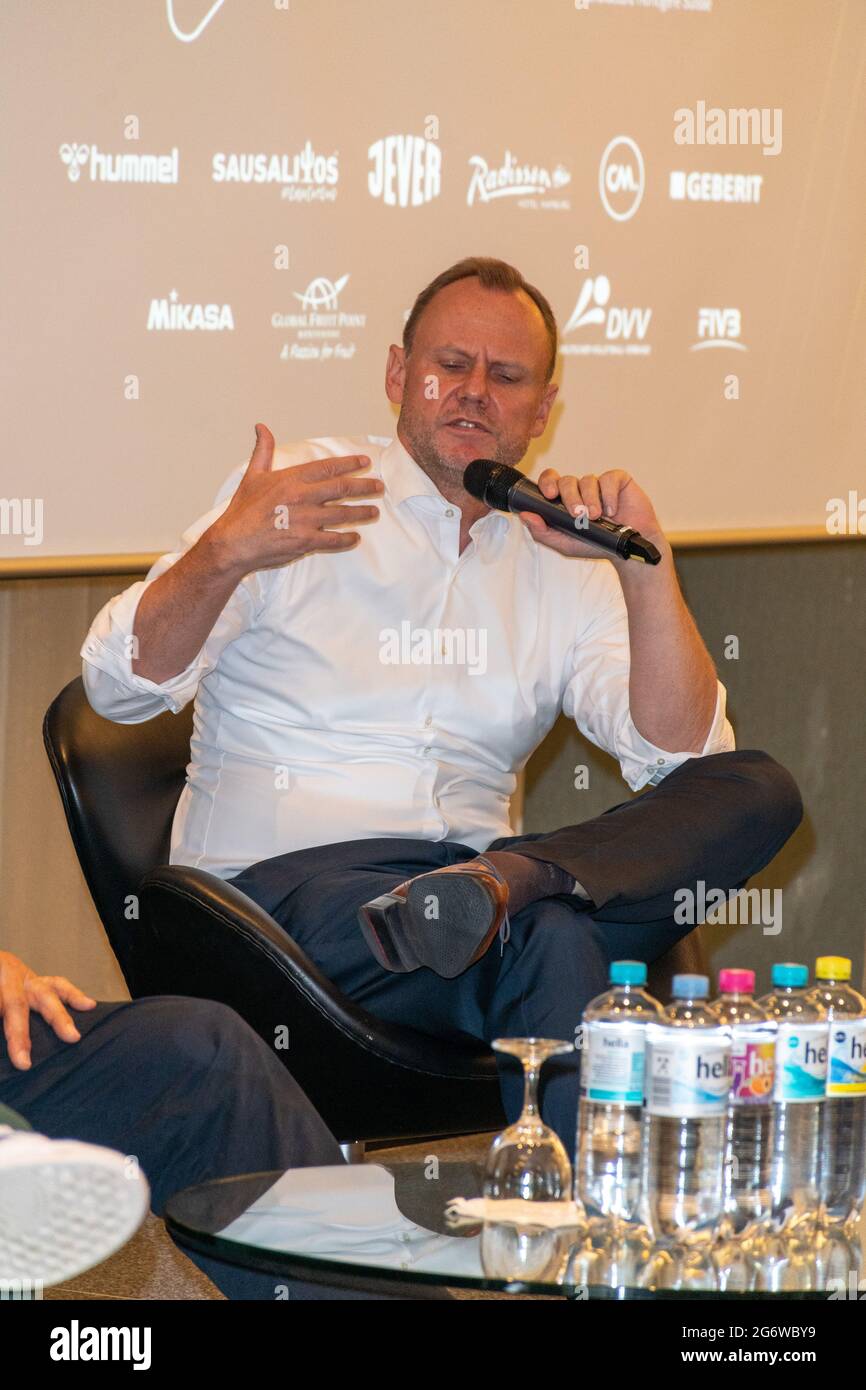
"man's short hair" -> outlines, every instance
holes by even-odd
[[[546,297],[534,286],[528,283],[515,267],[499,259],[487,257],[467,257],[437,275],[418,295],[403,328],[403,347],[407,356],[411,351],[418,322],[424,310],[437,293],[448,285],[465,278],[476,277],[485,289],[513,292],[521,290],[528,295],[540,311],[548,337],[550,350],[544,383],[549,382],[555,369],[557,348],[557,329],[554,314]]]

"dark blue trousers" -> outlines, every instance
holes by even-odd
[[[737,889],[771,860],[801,821],[803,806],[794,779],[773,758],[758,750],[746,750],[688,759],[655,787],[597,817],[553,832],[496,839],[487,849],[510,850],[558,864],[573,875],[592,897],[589,906],[565,895],[540,900],[512,917],[510,941],[496,942],[479,962],[454,980],[444,980],[424,967],[406,975],[384,971],[368,950],[357,923],[358,907],[414,875],[473,858],[477,851],[459,842],[390,838],[364,839],[295,851],[254,864],[231,881],[275,917],[293,939],[339,988],[376,1016],[440,1037],[467,1035],[489,1042],[499,1036],[543,1036],[573,1040],[586,1003],[606,987],[610,962],[621,957],[653,962],[693,927],[674,920],[679,888]],[[577,1053],[549,1061],[543,1074],[542,1114],[574,1153],[579,1057]],[[520,1066],[509,1057],[499,1061],[503,1098],[509,1121],[516,1118],[522,1102]]]
[[[170,1195],[188,1186],[216,1178],[303,1166],[342,1164],[343,1159],[336,1140],[276,1055],[232,1009],[210,1001],[166,996],[121,1003],[100,1003],[90,1011],[71,1011],[82,1039],[72,1045],[61,1041],[39,1015],[31,1015],[32,1067],[26,1072],[13,1068],[6,1049],[0,1045],[0,1102],[23,1116],[34,1130],[52,1138],[71,1138],[102,1145],[136,1157],[151,1186],[153,1211],[160,1215]],[[190,1258],[232,1299],[276,1300],[278,1288],[288,1282],[291,1300],[365,1297],[363,1293],[340,1292],[235,1267],[189,1251]],[[403,1285],[394,1289],[395,1296],[415,1296]]]

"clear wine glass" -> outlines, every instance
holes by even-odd
[[[539,1074],[544,1063],[550,1057],[572,1051],[574,1045],[564,1040],[532,1038],[496,1039],[492,1048],[520,1059],[524,1069],[524,1102],[521,1116],[493,1141],[484,1167],[483,1192],[488,1199],[539,1202],[570,1201],[572,1197],[572,1167],[561,1139],[541,1120],[537,1099]],[[575,1236],[574,1229],[495,1220],[486,1222],[481,1239],[482,1264],[489,1277],[530,1282],[556,1279]]]

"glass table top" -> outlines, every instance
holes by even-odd
[[[263,1173],[208,1182],[175,1194],[166,1205],[165,1223],[181,1245],[208,1256],[278,1276],[349,1289],[369,1280],[382,1288],[393,1281],[580,1299],[820,1299],[857,1297],[850,1290],[865,1289],[863,1222],[855,1238],[801,1242],[800,1250],[772,1257],[771,1287],[755,1288],[754,1266],[744,1275],[741,1256],[721,1260],[722,1272],[707,1273],[705,1258],[698,1253],[677,1266],[669,1252],[650,1251],[644,1242],[605,1252],[583,1232],[535,1230],[521,1239],[513,1227],[452,1226],[445,1213],[451,1198],[481,1196],[481,1168],[477,1163],[436,1160],[378,1163],[373,1159],[361,1164]],[[491,1250],[504,1260],[510,1277],[490,1277],[482,1263],[482,1236],[487,1267]]]

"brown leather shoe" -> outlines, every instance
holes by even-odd
[[[424,966],[445,978],[454,978],[475,963],[488,949],[507,916],[508,889],[504,881],[495,873],[492,866],[475,860],[416,876],[359,908],[358,919],[369,948],[383,968],[396,973],[410,972]]]

